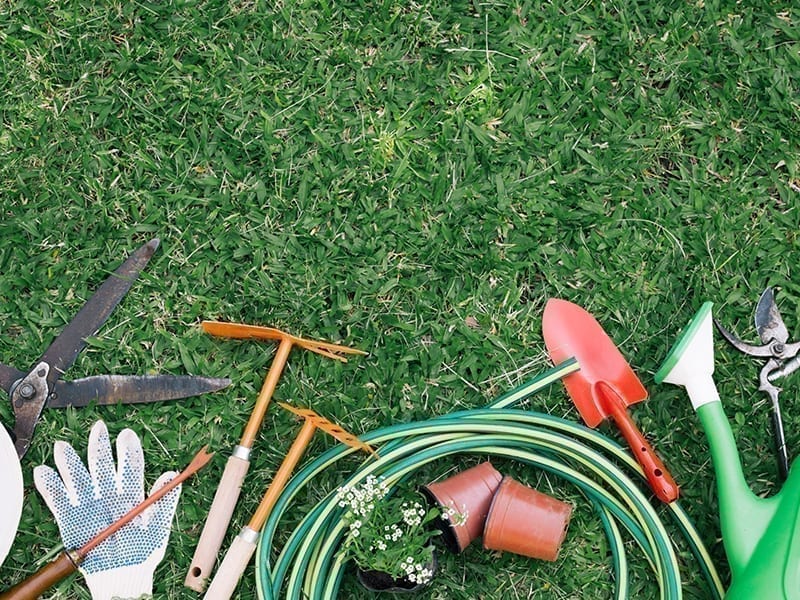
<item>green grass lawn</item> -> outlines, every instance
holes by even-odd
[[[213,464],[184,487],[165,560],[156,572],[156,598],[194,598],[182,583],[226,457],[237,442],[274,353],[275,344],[215,339],[201,332],[201,319],[242,321],[361,348],[370,354],[343,364],[295,350],[274,398],[312,408],[355,433],[481,406],[548,367],[540,321],[547,298],[562,297],[591,310],[634,367],[652,396],[631,411],[682,487],[683,502],[725,578],[729,577],[717,521],[715,479],[704,435],[683,391],[652,379],[679,331],[705,299],[715,301],[715,316],[746,341],[757,341],[752,314],[762,289],[771,284],[793,340],[800,334],[800,282],[795,278],[800,228],[800,13],[788,3],[716,1],[653,2],[276,2],[197,0],[50,3],[34,0],[0,5],[0,362],[28,369],[121,258],[153,236],[163,242],[145,272],[67,375],[173,373],[231,377],[233,385],[217,394],[161,404],[45,411],[23,465],[26,501],[16,541],[0,572],[3,587],[31,572],[60,547],[58,529],[32,483],[32,467],[52,461],[53,442],[67,439],[84,455],[88,428],[102,417],[113,435],[128,426],[143,438],[149,483],[165,470],[182,467],[204,443],[218,452]],[[514,461],[497,460],[497,468],[577,506],[564,548],[556,564],[488,553],[476,544],[461,556],[443,556],[439,575],[421,598],[610,598],[614,577],[605,536],[593,509],[572,486]],[[748,480],[759,494],[777,490],[766,397],[756,389],[760,365],[717,340],[716,379],[737,437]],[[226,545],[249,518],[299,426],[274,404],[267,413]],[[292,518],[300,518],[349,473],[328,471],[292,505]],[[796,376],[783,382],[784,421],[792,457],[800,436]],[[559,384],[524,406],[576,421],[578,414]],[[631,542],[634,598],[658,598],[651,569]],[[684,597],[710,597],[691,559],[684,557]],[[80,575],[54,588],[51,598],[90,598]],[[438,462],[425,473],[433,478],[475,461],[474,457]],[[237,597],[255,598],[255,567],[250,566]],[[340,597],[370,597],[347,575]],[[319,435],[308,450],[309,460],[334,444]],[[10,427],[14,414],[4,402],[0,417]],[[620,441],[611,424],[600,431]]]

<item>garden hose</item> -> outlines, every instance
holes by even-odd
[[[379,448],[380,459],[364,462],[342,485],[357,485],[369,475],[382,476],[392,487],[431,461],[457,454],[478,454],[514,459],[555,475],[575,486],[595,508],[610,544],[615,586],[614,597],[621,600],[628,597],[628,562],[625,546],[625,533],[636,542],[654,573],[662,600],[680,599],[682,592],[680,570],[671,539],[651,502],[626,471],[639,480],[645,479],[642,470],[623,448],[611,440],[581,425],[548,415],[508,408],[578,368],[574,361],[568,361],[500,397],[484,409],[462,411],[421,422],[396,425],[379,429],[361,436],[362,441]],[[282,595],[289,599],[307,598],[318,600],[336,598],[346,561],[337,550],[346,532],[336,492],[330,493],[311,510],[294,529],[273,565],[271,557],[272,542],[279,522],[296,494],[319,474],[354,451],[339,444],[324,453],[297,473],[285,488],[263,530],[256,556],[258,598],[272,600]],[[663,506],[669,510],[699,566],[714,598],[722,598],[724,589],[708,553],[691,521],[676,501]]]

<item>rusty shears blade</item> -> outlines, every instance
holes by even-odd
[[[772,288],[768,288],[762,293],[755,311],[755,326],[763,345],[757,346],[744,342],[723,327],[718,320],[714,320],[717,328],[725,339],[738,350],[747,355],[767,359],[759,374],[759,390],[766,392],[770,399],[772,408],[771,416],[774,441],[778,462],[779,475],[782,481],[787,478],[789,466],[789,462],[779,400],[780,389],[773,382],[792,373],[800,367],[800,343],[787,343],[789,336],[788,331],[778,311]]]
[[[105,322],[146,265],[159,245],[159,239],[153,239],[135,252],[107,278],[31,368],[26,372],[0,363],[0,386],[8,392],[15,417],[15,447],[20,458],[27,452],[37,422],[44,407],[84,406],[92,402],[100,404],[151,402],[186,397],[217,390],[230,385],[227,379],[166,375],[144,376],[126,376],[104,375],[63,382],[59,379],[73,363],[86,345],[86,339],[94,335]]]

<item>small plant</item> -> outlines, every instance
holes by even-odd
[[[429,526],[431,521],[441,515],[446,518],[456,518],[456,510],[443,512],[438,508],[427,509],[414,494],[408,492],[391,494],[386,482],[370,474],[360,486],[338,488],[339,506],[348,509],[343,518],[349,529],[342,548],[363,571],[378,571],[386,574],[397,580],[405,580],[416,585],[428,583],[433,578],[433,547],[430,539],[440,533]]]

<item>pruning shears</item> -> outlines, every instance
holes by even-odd
[[[75,361],[79,353],[86,345],[86,339],[96,334],[149,261],[159,244],[157,237],[139,248],[110,275],[28,371],[21,371],[11,366],[0,363],[0,385],[9,395],[15,418],[13,433],[17,453],[20,460],[29,448],[36,424],[44,407],[85,406],[89,404],[142,403],[182,398],[222,389],[230,384],[230,379],[165,375],[143,376],[100,375],[69,381],[60,381],[61,376]]]
[[[759,379],[759,390],[763,391],[769,396],[772,407],[772,426],[780,479],[785,482],[789,468],[789,462],[779,400],[780,388],[774,382],[779,379],[789,375],[800,368],[800,342],[788,343],[789,333],[777,309],[772,288],[767,288],[761,295],[755,311],[755,326],[763,344],[758,346],[745,343],[728,331],[715,319],[715,325],[728,342],[746,355],[767,359],[760,372]]]

